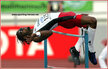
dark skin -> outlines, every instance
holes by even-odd
[[[89,16],[87,15],[89,14],[80,14],[83,15],[81,19],[81,24],[83,25],[87,25],[94,29],[96,29],[97,25],[97,22],[96,18]]]
[[[37,31],[41,33],[41,37],[38,37],[34,32],[33,34],[33,29],[29,29],[29,30],[26,28],[24,28],[22,32],[24,40],[25,38],[28,44],[32,41],[37,42],[41,42],[41,41],[46,39],[47,38],[52,35],[52,31],[48,30],[41,31]]]
[[[24,37],[23,35],[24,40],[25,38],[28,44],[29,43],[32,41],[36,42],[40,42],[45,39],[52,35],[52,31],[46,30],[42,31],[38,31],[41,33],[41,37],[37,37],[37,35],[35,34],[33,34],[33,29],[30,29],[30,30],[26,28],[24,28],[22,34],[23,32]],[[97,24],[97,20],[93,17],[87,15],[89,14],[80,14],[83,15],[81,19],[81,23],[82,25],[86,25],[94,29],[96,29]],[[56,20],[55,24],[57,22]],[[60,22],[62,22],[61,20]],[[66,20],[65,19],[65,21],[66,21]]]

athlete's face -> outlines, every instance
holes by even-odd
[[[29,38],[30,38],[31,34],[31,30],[30,27],[24,27],[26,28],[22,28],[22,35],[24,39]]]

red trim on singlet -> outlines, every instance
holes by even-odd
[[[77,15],[75,21],[75,25],[79,27],[83,27],[86,28],[88,26],[86,25],[82,25],[81,23],[81,19],[83,15]]]
[[[77,16],[74,12],[61,12],[59,15],[59,17],[70,16],[75,16],[76,15],[76,19],[75,17],[75,19],[71,19],[66,21],[60,22],[57,24],[59,25],[66,28],[72,28],[76,26],[81,27],[88,27],[86,25],[82,25],[81,23],[81,19],[83,15],[78,15]]]

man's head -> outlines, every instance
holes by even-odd
[[[23,43],[24,42],[28,42],[26,40],[28,37],[29,39],[32,33],[31,29],[29,28],[31,27],[23,27],[25,28],[21,28],[17,31],[16,35],[19,40]]]

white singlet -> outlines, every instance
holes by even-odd
[[[58,18],[58,17],[60,13],[61,12],[56,12],[58,13],[49,13],[45,14],[39,18],[36,22],[34,26],[33,33],[36,33],[38,31],[42,28],[46,26],[50,21],[56,18]],[[57,23],[53,25],[49,30],[51,30],[58,26],[58,23]]]

